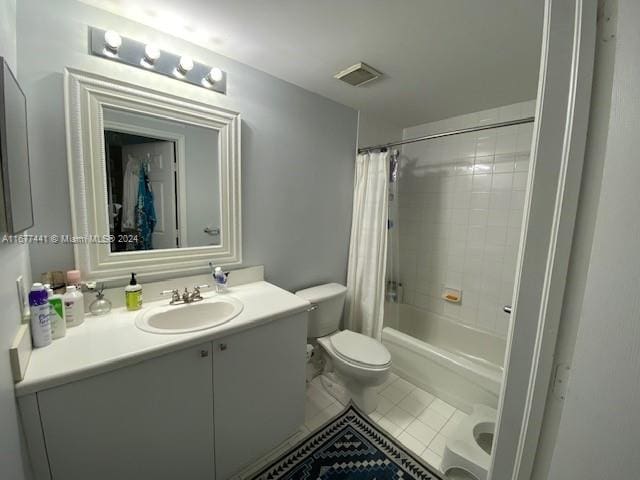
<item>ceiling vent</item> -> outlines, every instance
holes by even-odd
[[[354,65],[334,75],[335,78],[345,82],[353,86],[361,86],[374,80],[382,76],[382,73],[370,66],[362,62]]]

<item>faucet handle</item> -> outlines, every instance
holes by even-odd
[[[203,298],[200,291],[202,289],[210,288],[210,285],[206,284],[203,284],[199,285],[195,285],[193,288],[193,297],[198,300],[202,300]]]
[[[173,304],[181,301],[181,298],[178,289],[169,289],[171,290],[167,290],[161,291],[161,295],[164,295],[171,294],[172,298],[171,299],[170,304]]]

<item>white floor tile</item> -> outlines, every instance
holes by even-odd
[[[386,414],[389,410],[395,406],[395,405],[392,401],[385,397],[381,395],[378,395],[378,404],[376,408],[376,411],[382,415]]]
[[[394,373],[390,373],[388,378],[386,379],[384,383],[375,388],[378,390],[376,391],[380,391],[384,389],[388,386],[396,381],[399,377]]]
[[[424,403],[415,397],[410,394],[408,395],[398,403],[398,406],[402,408],[412,415],[414,416],[418,416],[428,407]]]
[[[377,423],[383,416],[379,413],[379,412],[375,411],[368,415],[371,420]]]
[[[376,423],[384,430],[389,434],[395,437],[402,432],[402,428],[388,420],[388,419],[382,416]]]
[[[422,414],[418,416],[418,419],[437,432],[441,430],[443,426],[447,423],[447,419],[431,406],[429,406]]]
[[[407,394],[416,388],[415,386],[406,380],[401,378],[399,378],[391,384],[395,386],[395,388],[400,390],[406,393]]]
[[[440,433],[446,437],[449,437],[457,427],[459,423],[459,421],[455,421],[454,419],[450,419],[444,426],[440,431]]]
[[[416,419],[407,426],[405,430],[408,433],[419,440],[426,445],[429,445],[434,438],[437,434],[437,431],[424,424],[420,420]]]
[[[322,410],[308,421],[305,421],[305,426],[311,431],[315,431],[319,427],[325,423],[335,415],[328,409]]]
[[[401,408],[395,405],[388,413],[384,415],[384,417],[404,430],[404,429],[416,418]]]
[[[432,403],[435,398],[435,396],[430,393],[418,388],[416,388],[410,392],[408,396],[416,399],[426,406],[428,406]]]
[[[416,387],[409,382],[392,373],[384,384],[378,387],[378,404],[376,410],[368,416],[390,435],[396,438],[407,448],[418,455],[436,470],[440,470],[442,458],[447,439],[467,414],[459,410],[428,392]],[[300,438],[308,435],[343,411],[344,407],[327,392],[320,382],[320,377],[316,377],[307,388],[307,396],[305,406],[305,424],[301,427]]]
[[[305,403],[305,422],[309,420],[319,413],[322,410],[316,406],[318,405],[308,399],[308,397]]]
[[[459,423],[463,420],[468,417],[468,414],[460,410],[456,410],[452,416],[450,420]]]
[[[312,384],[307,390],[307,400],[313,404],[319,411],[327,407],[333,403],[335,403],[335,399],[327,392],[321,387]]]
[[[427,448],[422,454],[421,457],[428,464],[438,471],[441,469],[442,457],[438,455],[434,452]]]
[[[448,419],[452,416],[456,409],[451,405],[438,398],[436,398],[429,407],[433,409],[439,413],[443,416]]]
[[[408,392],[402,383],[401,386],[396,386],[397,381],[396,381],[381,391],[380,395],[388,399],[395,404],[399,402],[408,395],[409,391]],[[398,380],[399,381],[403,379]]]
[[[322,411],[315,416],[309,420],[305,422],[305,426],[310,432],[314,431],[328,420],[328,419],[327,415],[326,417]]]
[[[416,438],[410,434],[405,431],[398,434],[397,438],[404,446],[413,452],[417,455],[421,455],[424,451],[426,449],[426,445]]]
[[[443,456],[446,443],[447,439],[444,435],[438,434],[433,439],[428,446],[430,450],[441,456]]]
[[[339,414],[343,411],[345,407],[341,404],[339,402],[335,402],[325,409],[324,410],[329,417],[334,417]]]

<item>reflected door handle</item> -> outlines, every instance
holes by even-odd
[[[216,228],[207,226],[203,229],[204,233],[206,233],[210,235],[220,235],[220,228]]]
[[[512,312],[512,306],[510,305],[506,305],[503,307],[503,311],[508,314],[511,314]]]

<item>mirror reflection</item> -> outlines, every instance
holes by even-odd
[[[112,252],[117,252],[220,245],[220,211],[218,145],[218,134],[216,130],[134,112],[109,107],[104,109],[104,136],[108,210]]]

